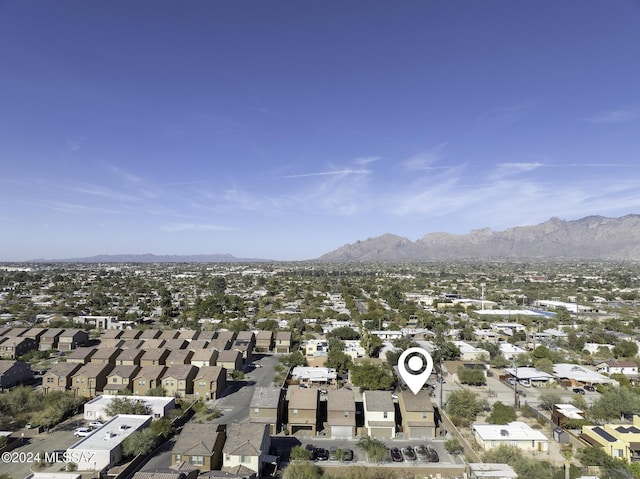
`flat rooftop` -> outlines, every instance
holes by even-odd
[[[93,451],[106,450],[111,450],[134,432],[146,426],[152,420],[152,416],[148,415],[117,415],[110,420],[101,427],[97,429],[90,435],[83,438],[67,449],[70,450],[89,450]]]

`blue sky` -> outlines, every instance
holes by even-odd
[[[640,213],[640,3],[636,1],[372,1],[90,1],[0,1],[0,261],[126,253],[186,254],[217,253],[285,260],[311,259],[347,243],[391,232],[415,240],[430,232],[464,233],[486,226],[499,231],[513,226],[539,223],[553,217],[569,220],[591,215],[617,216]]]

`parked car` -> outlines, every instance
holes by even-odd
[[[310,454],[310,458],[311,460],[315,460],[316,458],[316,450],[317,448],[312,444],[307,444],[306,443],[305,448]]]
[[[585,395],[585,390],[581,388],[573,388],[573,392],[577,394]]]
[[[330,455],[328,450],[324,448],[316,448],[314,452],[315,456],[314,460],[321,461],[325,461],[329,460]]]
[[[596,390],[596,388],[592,385],[587,385],[585,386],[584,387],[585,391],[595,392]]]
[[[439,456],[437,452],[433,447],[429,446],[427,448],[429,452],[429,462],[439,462]]]
[[[424,445],[420,445],[414,448],[414,450],[418,459],[422,461],[429,461],[429,452],[426,446]]]
[[[399,449],[396,447],[394,447],[390,449],[391,460],[394,462],[403,462],[403,458],[401,453]]]
[[[353,461],[354,455],[353,450],[349,449],[344,449],[343,451],[343,455],[342,460],[346,462],[348,462]]]
[[[91,421],[88,426],[95,429],[99,428],[103,426],[103,423],[100,421]]]
[[[255,363],[251,363],[250,366],[253,368],[261,368],[264,367],[260,364]]]
[[[85,437],[90,435],[92,431],[93,430],[87,427],[79,427],[81,428],[77,428],[74,432],[75,437]]]
[[[415,461],[416,459],[416,455],[412,447],[405,447],[400,450],[405,461]]]
[[[325,389],[319,389],[319,393],[320,395],[324,395],[328,394],[328,391]]]

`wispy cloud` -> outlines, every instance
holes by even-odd
[[[545,166],[545,164],[538,162],[518,162],[516,163],[501,163],[496,165],[496,169],[488,175],[489,179],[494,180],[533,171]]]
[[[447,168],[442,166],[439,167],[433,166],[442,160],[446,143],[443,143],[431,149],[420,153],[402,162],[402,169],[409,171],[429,170],[438,169],[442,169]]]
[[[85,194],[104,198],[110,200],[115,201],[119,201],[134,202],[139,200],[139,198],[135,196],[113,190],[114,189],[99,186],[91,185],[85,185],[87,186],[78,187],[74,188],[74,191]]]
[[[297,174],[280,176],[280,178],[302,178],[307,177],[330,176],[336,176],[357,175],[370,174],[372,170],[360,169],[345,169],[341,170],[331,170],[327,171]]]
[[[67,148],[72,152],[79,151],[82,147],[85,142],[86,142],[86,138],[84,137],[78,137],[78,138],[67,140]]]
[[[604,124],[620,124],[635,121],[640,119],[640,109],[621,109],[619,110],[614,110],[601,113],[584,119],[585,121],[593,123]]]
[[[178,232],[191,231],[199,232],[218,231],[231,231],[231,228],[223,226],[212,224],[190,223],[169,223],[161,226],[162,230],[172,233]]]
[[[381,160],[381,157],[375,156],[371,156],[373,157],[362,157],[358,158],[353,162],[357,165],[362,166]]]

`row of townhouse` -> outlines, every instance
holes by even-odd
[[[206,366],[198,367],[188,364],[180,364],[171,366],[157,365],[152,366],[122,365],[115,366],[108,363],[90,363],[86,364],[68,362],[55,365],[42,377],[42,388],[45,395],[55,391],[72,391],[75,395],[91,399],[101,394],[129,394],[144,396],[154,389],[163,388],[167,396],[209,400],[217,398],[226,387],[227,371],[223,366]]]
[[[335,438],[351,438],[357,435],[366,434],[372,437],[393,438],[401,430],[407,438],[431,438],[435,436],[435,415],[428,391],[422,391],[416,395],[407,391],[398,395],[398,408],[400,416],[396,416],[396,406],[390,391],[367,391],[362,394],[346,388],[321,390],[313,387],[302,387],[294,385],[289,387],[285,396],[280,388],[256,388],[250,405],[249,418],[250,423],[268,424],[271,435],[276,434],[285,428],[292,434],[314,436],[322,429],[329,436]],[[358,417],[357,411],[363,411],[364,421]]]
[[[5,359],[15,359],[32,350],[38,349],[43,351],[54,349],[61,351],[68,351],[84,345],[89,342],[89,337],[87,332],[81,329],[41,328],[9,328],[0,331],[0,358]]]
[[[163,347],[170,350],[181,349],[202,349],[207,348],[223,350],[231,348],[241,350],[245,359],[255,350],[264,352],[271,351],[278,353],[290,353],[292,345],[292,333],[288,331],[260,331],[256,332],[248,331],[237,333],[230,331],[210,331],[141,329],[105,329],[100,336],[100,347],[118,347],[122,349],[151,349]],[[33,349],[38,349],[42,351],[53,350],[68,352],[89,343],[89,336],[86,330],[73,328],[38,328],[5,328],[0,331],[0,359],[15,359]]]

